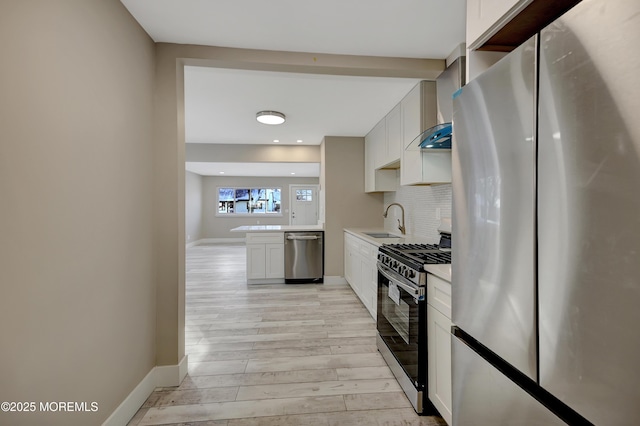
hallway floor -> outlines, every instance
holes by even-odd
[[[376,348],[375,341],[375,323],[348,285],[246,285],[245,245],[217,244],[187,248],[186,271],[186,351],[189,357],[189,373],[178,388],[157,388],[128,425],[228,425],[321,426],[338,425],[447,425],[439,417],[421,417],[416,414]]]

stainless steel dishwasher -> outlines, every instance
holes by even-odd
[[[300,283],[323,283],[324,259],[323,239],[324,235],[324,231],[306,231],[302,232],[285,232],[285,283],[289,284]]]

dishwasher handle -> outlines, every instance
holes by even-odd
[[[290,240],[316,240],[320,239],[320,237],[316,235],[287,235],[287,239]]]

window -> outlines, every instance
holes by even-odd
[[[296,193],[296,200],[299,201],[309,201],[307,202],[313,201],[312,190],[308,189],[302,189],[298,190],[297,188]]]
[[[237,215],[250,214],[281,214],[281,188],[218,188],[218,215],[228,215],[233,214]]]

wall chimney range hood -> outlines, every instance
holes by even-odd
[[[451,63],[440,75],[436,80],[437,104],[437,124],[421,133],[408,145],[407,150],[451,150],[452,129],[453,99],[454,94],[464,85],[465,61],[465,56],[460,56]]]
[[[416,138],[412,144],[417,143],[421,149],[451,149],[452,125],[451,121],[446,123],[438,124],[428,129]]]

